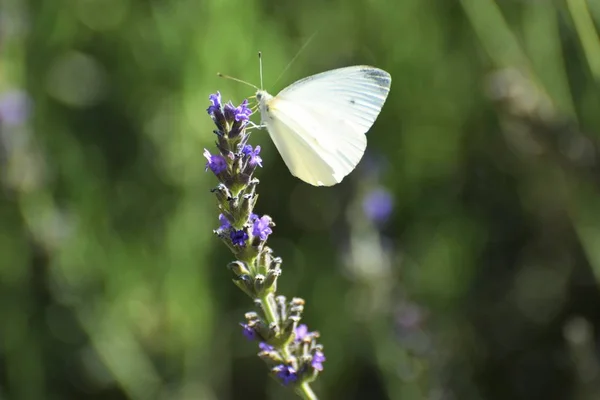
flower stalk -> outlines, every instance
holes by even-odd
[[[227,266],[233,275],[233,283],[253,300],[257,310],[245,313],[245,323],[240,324],[244,335],[250,340],[257,341],[260,351],[257,355],[265,361],[270,370],[271,376],[284,386],[291,387],[302,398],[312,400],[317,399],[310,385],[322,370],[325,359],[322,346],[317,342],[319,332],[310,332],[305,324],[300,324],[305,302],[300,298],[289,299],[277,293],[277,281],[282,272],[282,259],[274,256],[271,248],[267,246],[268,237],[272,234],[275,224],[270,216],[253,213],[258,197],[256,190],[260,181],[253,176],[258,166],[262,168],[261,147],[248,144],[247,124],[252,113],[246,99],[237,108],[230,102],[223,104],[219,92],[208,97],[211,103],[207,110],[216,126],[214,132],[217,137],[216,145],[218,152],[212,153],[205,148],[204,155],[207,159],[206,170],[211,170],[220,182],[212,191],[216,198],[220,213],[218,219],[220,225],[214,232],[231,250],[236,259]]]

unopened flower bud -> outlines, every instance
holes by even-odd
[[[260,250],[257,261],[257,264],[258,268],[261,273],[267,273],[270,268],[271,268],[271,264],[273,259],[272,255],[273,251],[272,249],[266,246]]]
[[[273,257],[271,269],[281,269],[282,259],[281,257],[275,257],[274,259]]]
[[[244,313],[244,317],[247,321],[248,322],[261,320],[257,312],[251,311]]]
[[[258,296],[262,296],[264,288],[265,276],[261,274],[257,274],[254,278],[254,289],[257,295]]]
[[[285,296],[281,295],[280,295],[275,298],[275,300],[277,313],[281,321],[287,319],[287,309],[286,300]]]
[[[264,284],[264,288],[263,290],[271,292],[275,292],[276,290],[277,280],[281,274],[281,269],[270,269],[267,273],[267,275]]]
[[[234,261],[230,263],[229,262],[228,267],[236,277],[240,276],[241,275],[250,275],[250,270],[246,267],[245,263],[238,261]]]
[[[248,194],[242,195],[241,203],[238,209],[239,215],[240,220],[244,220],[246,224],[249,220],[255,205],[256,201],[258,197],[254,195]]]
[[[252,277],[248,275],[237,275],[233,280],[233,281],[236,285],[237,286],[249,296],[252,298],[255,298],[254,288],[253,281]]]
[[[215,188],[210,191],[215,194],[219,203],[224,203],[228,201],[231,197],[231,194],[229,190],[225,185],[221,183]]]

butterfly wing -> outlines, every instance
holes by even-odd
[[[351,66],[321,73],[300,80],[281,91],[276,97],[290,101],[296,104],[300,104],[324,110],[328,114],[347,121],[359,132],[366,133],[370,128],[379,114],[390,90],[391,82],[390,74],[380,69],[368,66]]]
[[[291,173],[300,179],[314,186],[329,186],[339,183],[358,164],[366,148],[366,136],[362,134],[352,134],[354,128],[347,122],[331,119],[320,110],[309,108],[281,99],[274,99],[269,105],[268,117],[263,119],[274,143]]]
[[[282,91],[270,100],[263,119],[275,144],[292,174],[308,183],[318,186],[330,186],[338,183],[353,170],[360,161],[366,148],[366,133],[378,116],[390,90],[391,78],[387,72],[376,68],[365,66],[354,66],[325,72],[300,80]]]

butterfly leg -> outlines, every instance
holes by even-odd
[[[266,128],[266,126],[262,124],[255,124],[254,122],[250,121],[248,121],[247,126],[248,126],[247,130],[256,129],[262,129]]]

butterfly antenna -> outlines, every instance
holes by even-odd
[[[274,84],[274,85],[278,82],[291,66],[298,57],[308,45],[314,38],[317,35],[318,31],[315,31],[307,41],[305,42],[292,59],[287,65],[276,80]]]
[[[250,83],[237,78],[232,77],[221,73],[217,73],[218,76],[222,78],[228,79],[241,83],[245,84],[258,90],[260,89],[256,86]]]
[[[259,61],[259,68],[260,80],[261,90],[264,89],[263,82],[263,71],[262,56],[262,52],[259,51],[258,53]]]

